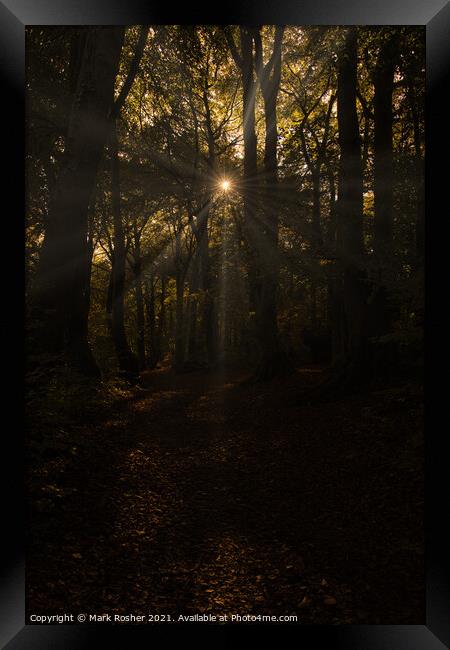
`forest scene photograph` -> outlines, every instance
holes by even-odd
[[[26,622],[48,623],[63,615],[75,624],[81,611],[85,622],[139,623],[251,623],[420,625],[425,623],[423,380],[424,270],[425,28],[421,26],[135,25],[127,26],[35,26],[26,28],[26,437],[27,491]]]

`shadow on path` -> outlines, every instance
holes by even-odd
[[[297,614],[302,623],[423,623],[422,487],[420,423],[414,410],[394,396],[364,395],[321,406],[296,406],[298,391],[317,382],[318,373],[304,371],[292,377],[262,385],[242,385],[240,374],[216,375],[201,373],[178,376],[163,370],[147,375],[144,386],[124,409],[127,421],[116,420],[114,412],[92,435],[92,441],[75,460],[64,476],[64,496],[56,506],[51,524],[35,511],[28,577],[28,610],[33,612],[84,611],[119,613],[226,613]]]

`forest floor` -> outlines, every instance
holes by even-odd
[[[168,614],[226,614],[297,615],[299,624],[420,624],[424,622],[423,479],[422,401],[420,388],[412,384],[372,391],[320,404],[308,400],[309,389],[322,380],[321,368],[310,367],[269,383],[244,383],[240,372],[175,374],[166,368],[145,374],[142,386],[127,390],[87,416],[82,403],[72,404],[74,414],[64,422],[52,419],[40,430],[31,416],[30,451],[30,531],[27,559],[27,613]]]

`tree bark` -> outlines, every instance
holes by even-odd
[[[118,152],[117,130],[115,127],[111,132],[110,144],[111,166],[111,190],[114,231],[113,237],[114,253],[112,292],[112,316],[111,321],[113,341],[118,360],[120,372],[133,375],[138,373],[138,361],[128,345],[125,328],[124,309],[126,266],[126,257],[125,236],[122,219],[120,201],[120,174]]]
[[[277,318],[277,306],[279,275],[278,240],[279,221],[278,212],[278,178],[277,145],[278,136],[277,123],[277,100],[281,77],[281,51],[283,28],[277,26],[272,54],[268,63],[263,66],[261,38],[258,28],[254,32],[256,59],[256,67],[264,102],[265,127],[264,184],[262,191],[265,200],[260,234],[257,239],[259,272],[261,279],[259,290],[259,301],[257,312],[257,330],[260,349],[260,357],[257,378],[269,379],[287,369],[288,363],[285,354],[280,345]]]
[[[254,75],[253,28],[245,26],[240,26],[240,54],[237,50],[230,32],[226,31],[227,38],[231,53],[240,71],[243,91],[243,137],[244,141],[243,182],[242,192],[243,200],[243,232],[248,251],[249,302],[251,313],[256,314],[260,291],[261,281],[257,258],[258,252],[258,228],[256,222],[258,188],[257,175],[257,141],[255,123],[255,107],[256,85]],[[257,323],[251,321],[252,330]],[[260,330],[257,326],[255,334]]]
[[[134,228],[134,250],[133,255],[134,259],[133,268],[135,287],[136,308],[137,334],[136,340],[137,344],[137,354],[140,370],[144,369],[146,365],[145,338],[145,322],[144,301],[142,287],[142,264],[140,240],[140,234],[135,223]]]
[[[363,177],[361,155],[361,146],[356,105],[357,59],[357,30],[351,27],[346,34],[345,43],[339,57],[338,68],[338,88],[337,95],[340,156],[339,170],[338,241],[338,258],[343,271],[343,303],[347,343],[347,381],[355,384],[365,376],[368,370],[367,347],[367,285],[364,267],[363,228]]]
[[[332,342],[332,363],[334,367],[338,367],[343,361],[345,357],[344,336],[343,292],[342,273],[341,264],[336,263],[337,235],[337,211],[336,190],[334,173],[331,165],[327,165],[328,169],[328,180],[330,195],[330,207],[327,234],[327,246],[330,252],[330,261],[327,272],[327,292],[328,298],[327,321],[328,330],[331,332]]]
[[[183,354],[184,332],[183,320],[184,310],[184,280],[180,274],[177,274],[176,279],[176,299],[175,322],[175,368],[179,371],[183,365]]]
[[[202,314],[202,326],[205,338],[208,365],[213,366],[217,360],[217,332],[214,299],[212,293],[212,287],[209,248],[208,221],[206,217],[205,222],[197,232],[197,243],[199,255],[201,284],[204,298]]]
[[[111,179],[112,185],[111,190],[114,232],[113,236],[114,250],[114,260],[112,272],[112,303],[111,326],[112,337],[118,360],[119,368],[126,376],[133,377],[139,373],[139,361],[130,348],[126,336],[124,315],[124,299],[126,268],[126,259],[125,236],[121,213],[120,198],[120,173],[118,151],[118,127],[117,123],[121,109],[125,102],[137,73],[143,53],[149,30],[148,26],[142,26],[135,52],[128,73],[110,113],[110,129],[109,133],[110,139],[109,143],[111,160]]]
[[[41,252],[38,287],[38,303],[42,310],[43,348],[49,350],[65,349],[70,364],[86,375],[98,377],[100,373],[89,346],[86,304],[86,275],[89,262],[87,246],[88,232],[88,209],[95,183],[96,175],[107,135],[108,117],[113,101],[114,86],[124,35],[124,28],[95,27],[89,29],[84,41],[82,60],[80,64],[75,95],[70,115],[63,163],[49,208],[48,224]]]
[[[417,212],[415,232],[415,266],[417,270],[423,269],[424,259],[425,237],[425,172],[424,161],[421,149],[421,137],[420,126],[417,103],[413,80],[409,78],[408,85],[408,93],[413,127],[414,143],[416,162],[417,203]]]
[[[185,273],[181,258],[181,236],[176,236],[175,247],[175,265],[176,269],[175,273],[176,289],[175,327],[175,346],[174,365],[176,370],[181,370],[183,365],[184,353],[184,331],[185,331],[183,319],[184,315],[184,295]]]
[[[397,33],[390,33],[382,43],[378,56],[374,77],[374,204],[375,210],[374,233],[375,284],[371,304],[371,335],[377,339],[386,335],[391,331],[393,314],[386,282],[392,273],[389,269],[393,254],[393,115],[392,99],[393,95],[394,74],[397,60],[398,37]],[[395,349],[394,343],[384,343],[376,341],[373,348],[377,374],[385,374],[394,361]]]
[[[157,336],[156,325],[155,294],[155,279],[152,275],[145,283],[146,308],[148,335],[149,348],[148,359],[148,364],[150,368],[155,368],[161,357],[161,349],[159,336]]]
[[[158,322],[158,327],[157,334],[158,344],[159,358],[158,360],[163,358],[167,351],[166,344],[167,333],[166,332],[166,307],[165,303],[166,297],[166,286],[167,282],[165,273],[166,272],[162,271],[161,276],[161,283],[160,306]]]
[[[201,285],[204,297],[202,320],[206,345],[207,361],[210,366],[214,366],[217,360],[218,351],[217,348],[217,329],[215,303],[212,288],[209,248],[209,234],[208,230],[210,207],[213,195],[214,187],[209,187],[209,200],[204,209],[205,213],[196,232],[198,251],[199,252]],[[207,137],[208,145],[208,167],[210,179],[210,184],[212,184],[216,176],[216,159],[215,140],[213,131],[211,114],[209,104],[208,97],[205,91],[204,96],[204,101],[206,116]]]
[[[393,242],[393,134],[393,117],[392,102],[394,75],[396,64],[397,40],[397,34],[392,34],[382,43],[377,61],[374,78],[374,204],[375,208],[374,237],[374,254],[380,260],[391,255]]]
[[[87,323],[89,315],[91,302],[91,279],[92,267],[94,248],[94,242],[93,233],[91,232],[91,228],[89,228],[88,236],[87,241],[87,261],[85,279],[85,318]]]

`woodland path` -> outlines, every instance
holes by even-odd
[[[45,473],[36,479],[35,492],[47,494],[34,506],[36,535],[28,557],[29,608],[38,613],[77,611],[146,614],[226,614],[297,615],[300,623],[330,624],[349,623],[419,623],[423,620],[422,489],[422,453],[420,404],[413,388],[383,391],[323,404],[300,403],[299,394],[321,379],[319,368],[308,368],[291,377],[264,384],[242,384],[240,373],[219,374],[193,373],[178,376],[165,369],[148,373],[130,401],[118,405],[106,420],[80,432],[79,445],[66,459],[58,475],[58,459],[50,459],[57,478],[46,493]]]

